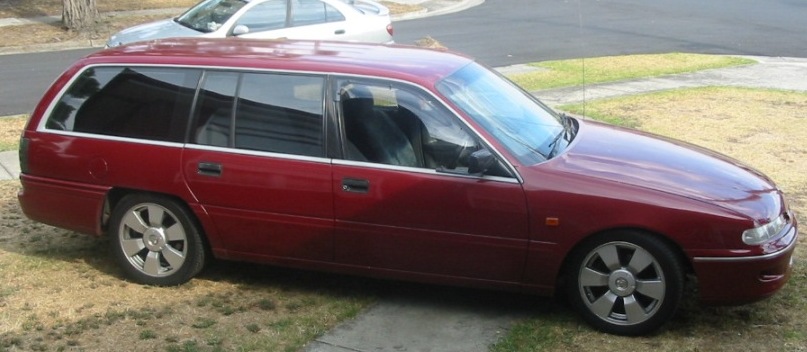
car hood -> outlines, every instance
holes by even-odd
[[[123,30],[110,37],[107,43],[110,47],[138,41],[177,37],[194,37],[202,35],[203,33],[181,25],[172,19],[167,19],[135,26]]]
[[[684,142],[586,120],[580,120],[578,134],[566,151],[550,162],[556,171],[576,174],[581,177],[592,178],[663,192],[718,205],[741,214],[763,216],[777,215],[781,205],[779,192],[773,182],[763,174],[727,156]],[[760,199],[767,209],[759,209]]]

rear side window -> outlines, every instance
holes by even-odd
[[[198,144],[261,151],[310,156],[323,156],[323,97],[324,77],[255,73],[207,72],[204,79],[197,108],[194,142]]]
[[[85,70],[59,100],[45,124],[48,129],[152,140],[158,141],[183,142],[193,98],[202,70],[171,68],[110,67],[96,67]]]
[[[294,3],[292,18],[292,25],[297,26],[310,25],[330,22],[343,21],[345,20],[344,16],[337,10],[331,6],[319,0],[300,0]]]
[[[285,0],[270,0],[255,6],[242,15],[238,20],[237,25],[243,25],[249,28],[249,32],[258,32],[285,28],[287,17],[287,5]]]

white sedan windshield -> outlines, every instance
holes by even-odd
[[[530,165],[545,161],[553,156],[553,150],[565,130],[560,118],[547,107],[506,79],[478,64],[471,63],[438,83],[436,88],[444,95],[501,142],[523,164]]]

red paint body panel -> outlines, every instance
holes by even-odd
[[[632,229],[663,238],[693,269],[699,280],[703,300],[710,303],[731,303],[760,299],[779,289],[787,279],[798,227],[780,190],[769,179],[735,160],[677,141],[580,119],[576,138],[559,156],[535,165],[521,165],[496,139],[440,96],[434,83],[473,61],[465,56],[409,47],[319,42],[180,39],[135,44],[98,52],[74,64],[46,92],[23,133],[28,143],[19,197],[24,213],[34,220],[90,234],[104,233],[103,210],[109,190],[162,193],[183,201],[195,215],[216,257],[270,263],[313,269],[417,281],[552,293],[569,252],[592,235],[612,230]],[[333,91],[325,99],[325,146],[338,146],[323,159],[190,146],[182,143],[146,143],[133,139],[55,132],[44,127],[43,121],[68,82],[86,66],[109,64],[153,65],[300,73],[323,76],[357,76],[406,82],[431,93],[458,114],[517,174],[514,178],[462,176],[340,160],[342,149]],[[788,226],[767,243],[750,247],[741,241],[742,232],[786,213]],[[220,165],[221,175],[199,173],[203,162]],[[345,188],[345,180],[366,182],[366,190]]]
[[[273,257],[292,257],[311,260],[331,261],[332,257],[332,232],[333,216],[330,169],[330,163],[302,161],[266,156],[187,148],[183,160],[184,175],[197,200],[206,210],[214,225],[214,229],[207,229],[225,238],[224,246],[227,251],[258,254]],[[200,174],[199,163],[214,163],[220,165],[222,170],[220,175],[215,176]]]
[[[451,276],[515,282],[520,280],[526,255],[528,230],[527,225],[528,216],[523,192],[519,184],[445,175],[367,167],[334,165],[335,216],[336,220],[335,249],[335,262],[387,269]],[[369,181],[369,189],[366,193],[346,192],[342,186],[344,179],[361,179]]]
[[[699,280],[699,292],[701,300],[706,303],[723,305],[749,303],[763,299],[777,292],[788,280],[792,272],[793,258],[796,243],[797,231],[795,225],[788,232],[771,246],[771,255],[743,260],[730,260],[731,257],[725,258],[696,258],[693,264],[695,272]]]
[[[36,219],[49,225],[70,229],[87,234],[101,235],[100,219],[104,201],[108,188],[89,185],[84,183],[69,182],[43,178],[27,175],[21,175],[20,180],[23,188],[19,193],[18,198],[25,215],[32,219]],[[58,216],[54,216],[54,209],[60,209]]]

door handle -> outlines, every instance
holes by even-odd
[[[198,170],[198,174],[206,176],[212,176],[217,177],[221,176],[223,169],[222,165],[218,163],[204,162],[199,162],[197,170]]]
[[[359,179],[345,178],[342,182],[342,190],[346,192],[359,193],[368,193],[369,189],[369,180]]]
[[[343,29],[339,29],[334,32],[335,35],[342,35],[346,33],[347,32]]]

